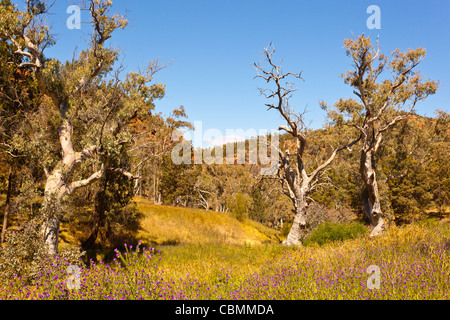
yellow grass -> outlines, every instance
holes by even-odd
[[[144,215],[137,238],[156,247],[162,254],[161,266],[174,279],[193,277],[201,281],[213,281],[220,273],[227,272],[240,277],[256,272],[269,261],[274,261],[284,250],[279,244],[278,231],[266,227],[261,224],[251,220],[238,221],[232,214],[205,210],[162,205],[157,205],[145,199],[137,197],[135,199],[138,208]]]
[[[145,242],[156,244],[192,244],[217,243],[235,245],[250,244],[248,245],[260,244],[270,242],[277,242],[277,232],[253,221],[247,220],[241,222],[236,219],[229,213],[222,213],[198,209],[185,208],[170,206],[156,205],[142,198],[136,198],[137,207],[145,215],[141,223],[141,230],[138,234],[138,238],[142,239]]]

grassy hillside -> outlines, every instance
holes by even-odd
[[[194,276],[197,280],[208,281],[214,281],[221,273],[220,269],[239,274],[249,274],[258,270],[266,263],[267,259],[271,260],[283,250],[279,244],[279,232],[248,219],[239,222],[232,214],[205,210],[162,205],[156,205],[145,199],[136,196],[135,201],[139,210],[144,214],[144,218],[141,222],[141,229],[137,236],[145,243],[151,244],[161,252],[163,258],[159,265],[175,279]]]
[[[239,221],[229,213],[222,213],[198,209],[185,208],[170,206],[156,205],[142,198],[136,198],[137,207],[144,214],[144,218],[141,222],[141,229],[138,234],[138,238],[145,242],[159,245],[194,244],[212,243],[233,245],[238,244],[242,245],[246,244],[250,245],[274,242],[279,242],[276,231],[271,229],[251,220]]]

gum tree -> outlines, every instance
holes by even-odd
[[[361,149],[359,165],[360,175],[364,185],[363,200],[364,211],[373,226],[371,237],[383,232],[387,225],[388,217],[381,207],[381,198],[377,176],[377,157],[386,137],[397,124],[406,119],[414,112],[416,104],[436,92],[439,83],[427,80],[415,69],[425,57],[426,52],[424,48],[412,49],[403,52],[398,49],[392,52],[390,60],[386,55],[380,53],[379,44],[373,45],[371,39],[363,35],[356,38],[343,40],[347,55],[353,61],[353,69],[342,75],[344,82],[352,87],[356,98],[341,99],[335,103],[335,110],[329,109],[329,115],[336,124],[344,124],[354,127],[361,136]],[[328,107],[323,103],[324,108]]]
[[[39,102],[39,94],[36,86],[36,82],[30,77],[30,71],[17,68],[17,65],[24,61],[21,56],[13,55],[14,50],[14,46],[10,43],[4,37],[0,37],[0,169],[0,174],[5,175],[6,185],[6,192],[5,207],[0,240],[0,244],[4,242],[8,224],[8,217],[15,211],[13,208],[18,206],[20,197],[16,197],[19,193],[23,193],[25,188],[21,188],[25,185],[21,180],[32,180],[23,177],[30,174],[33,170],[33,160],[21,153],[14,145],[14,136],[21,134],[21,129],[24,125],[25,120],[21,115],[34,110]],[[10,0],[1,0],[0,6],[4,6],[11,5]]]
[[[153,108],[152,100],[163,97],[165,86],[157,84],[148,85],[154,74],[160,69],[156,63],[151,63],[144,73],[129,73],[124,81],[120,80],[115,64],[119,56],[118,51],[106,46],[114,31],[125,28],[127,21],[123,16],[110,13],[111,1],[93,0],[83,3],[90,14],[90,24],[92,35],[87,48],[65,63],[44,56],[46,48],[56,43],[45,20],[49,6],[43,1],[27,0],[25,10],[20,10],[16,5],[4,5],[0,7],[0,35],[14,46],[16,55],[22,56],[23,60],[17,67],[31,70],[43,97],[39,110],[30,121],[30,134],[23,140],[15,143],[24,149],[33,147],[39,154],[39,162],[46,176],[43,205],[42,232],[50,254],[57,253],[62,206],[65,198],[79,189],[90,185],[104,177],[107,171],[118,172],[131,179],[136,178],[117,160],[112,161],[131,141],[130,123],[136,118],[148,115],[148,110]]]
[[[263,51],[265,59],[262,63],[254,64],[257,72],[256,78],[260,78],[265,79],[266,83],[273,84],[273,88],[259,89],[261,94],[273,102],[267,103],[268,110],[274,109],[280,114],[286,125],[280,126],[278,130],[287,132],[292,138],[294,142],[295,154],[291,155],[289,149],[284,152],[278,150],[280,161],[279,169],[275,178],[280,181],[282,187],[282,191],[293,203],[295,215],[291,229],[286,239],[282,244],[289,245],[296,245],[301,244],[303,229],[305,229],[308,223],[307,218],[308,196],[316,189],[329,183],[324,181],[324,171],[332,162],[340,151],[350,147],[359,141],[360,137],[348,143],[332,149],[331,153],[327,156],[323,157],[319,161],[313,168],[306,169],[305,152],[308,141],[308,131],[304,121],[304,113],[296,113],[289,101],[293,93],[297,90],[292,82],[287,81],[289,78],[298,79],[302,79],[301,73],[283,73],[281,66],[274,63],[272,57],[275,51],[271,45]]]

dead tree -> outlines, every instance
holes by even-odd
[[[289,77],[296,79],[302,79],[301,73],[282,73],[281,66],[274,63],[272,57],[275,51],[271,45],[263,51],[265,58],[263,63],[254,64],[257,72],[256,78],[262,78],[267,82],[275,85],[274,89],[267,88],[265,89],[260,88],[260,93],[273,102],[267,103],[268,110],[275,109],[282,117],[287,125],[280,126],[278,130],[287,132],[294,139],[296,153],[291,155],[289,149],[284,152],[278,149],[280,162],[279,168],[275,178],[280,181],[283,193],[290,198],[293,204],[295,214],[292,226],[288,235],[283,244],[288,245],[294,245],[301,244],[303,230],[307,224],[307,218],[308,196],[319,187],[329,183],[323,181],[323,172],[332,162],[338,153],[342,150],[350,147],[355,144],[360,140],[361,136],[349,143],[338,147],[333,150],[327,159],[318,165],[314,170],[306,170],[304,158],[307,141],[307,129],[304,120],[304,113],[296,113],[290,104],[289,100],[293,93],[297,90],[292,82],[287,81]],[[268,67],[263,67],[264,62]]]

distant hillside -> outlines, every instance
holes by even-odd
[[[190,244],[213,243],[238,244],[257,244],[271,242],[279,242],[277,236],[278,232],[251,220],[239,221],[230,214],[204,210],[161,205],[156,205],[149,201],[138,197],[135,199],[138,209],[146,215],[141,222],[141,230],[138,235],[139,238],[146,242],[158,244]]]

